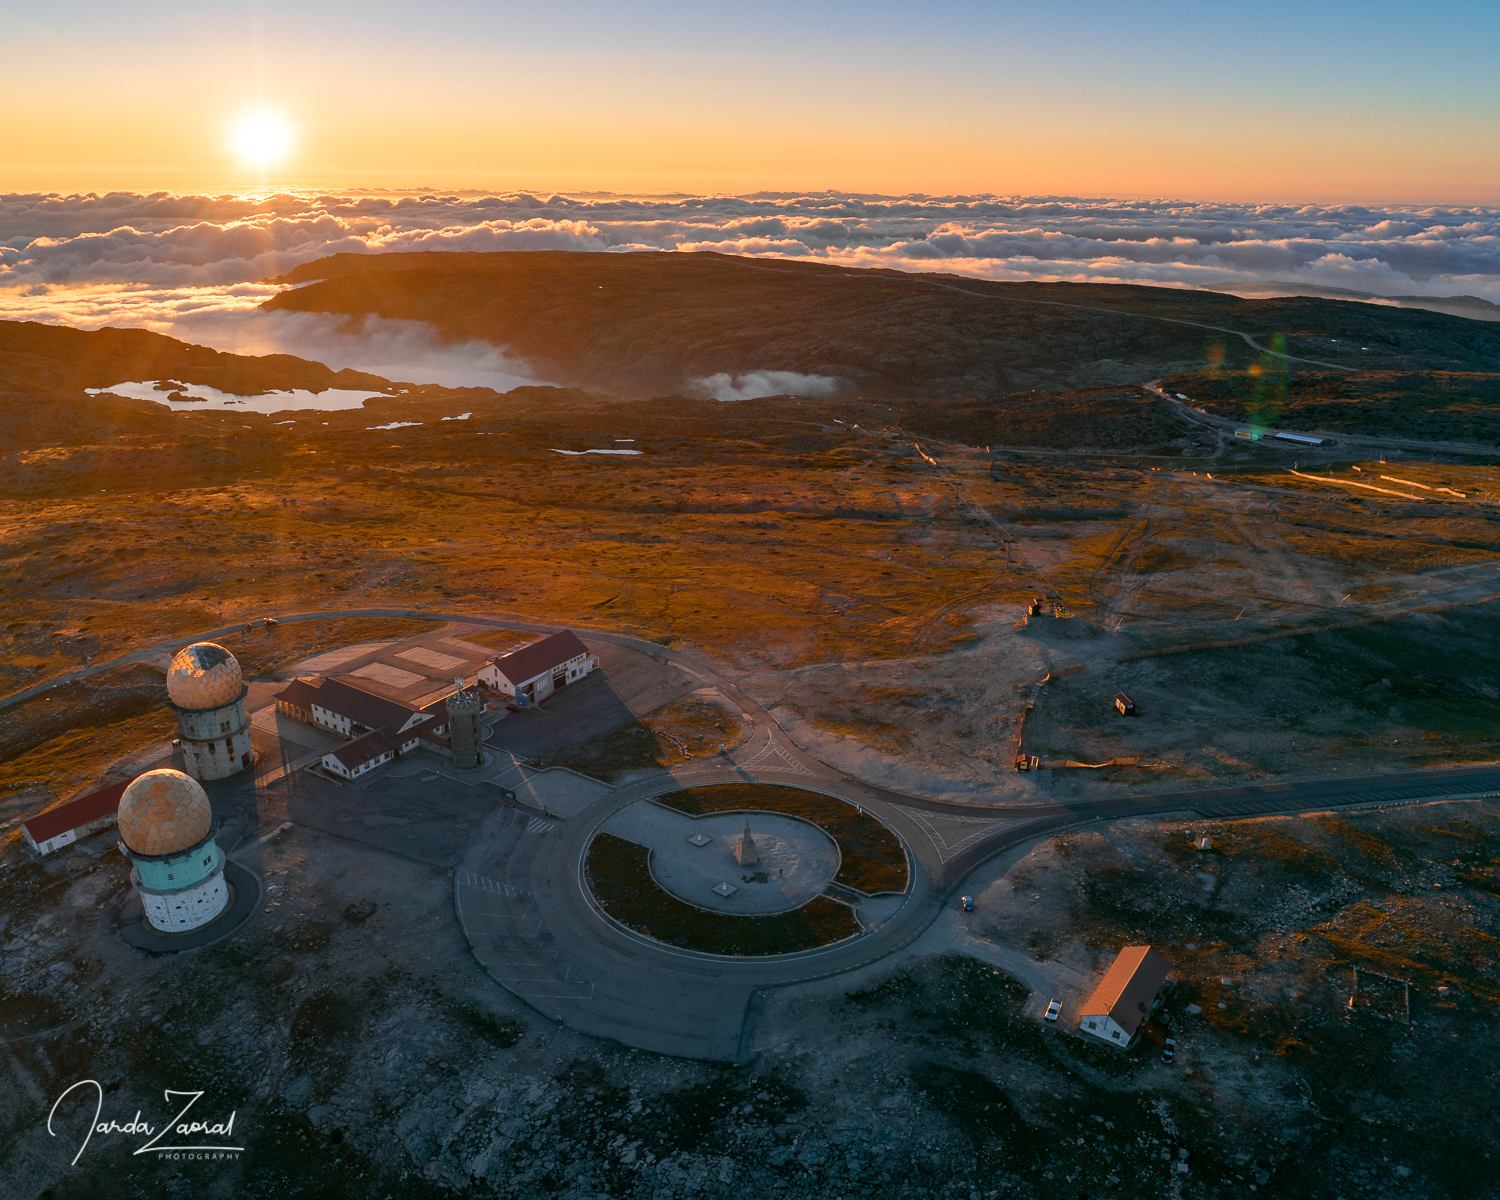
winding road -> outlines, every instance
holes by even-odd
[[[842,774],[801,751],[763,707],[696,654],[613,632],[586,631],[586,638],[673,662],[738,705],[751,733],[733,752],[706,757],[610,792],[570,819],[516,807],[498,807],[486,819],[454,875],[454,908],[477,959],[496,980],[551,1019],[642,1049],[696,1059],[737,1061],[749,1004],[757,990],[793,985],[856,969],[905,948],[923,933],[969,875],[1010,847],[1086,822],[1176,813],[1219,819],[1344,807],[1500,795],[1500,764],[1404,773],[1134,795],[1065,804],[957,803],[906,795]],[[597,826],[622,807],[674,788],[755,780],[801,787],[860,805],[896,831],[908,849],[912,882],[898,906],[870,903],[879,913],[860,936],[832,946],[776,958],[738,959],[680,951],[625,929],[598,910],[582,881],[583,854]],[[361,608],[277,616],[280,623],[354,617],[408,617],[546,633],[559,627],[520,619],[390,608]],[[154,646],[49,681],[0,701],[1,709],[40,692],[197,641],[230,635],[244,627],[240,623]]]

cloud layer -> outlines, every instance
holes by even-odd
[[[825,396],[835,394],[844,382],[837,377],[784,371],[761,371],[739,376],[722,373],[692,380],[689,387],[698,394],[720,401],[728,402],[782,395],[803,396]]]
[[[0,195],[0,286],[24,289],[106,284],[170,289],[255,283],[311,259],[341,251],[574,249],[602,251],[711,249],[731,253],[808,258],[854,265],[953,270],[994,278],[1057,278],[1228,286],[1284,279],[1394,294],[1469,292],[1500,300],[1500,209],[1253,205],[1026,198],[760,194],[743,196],[424,196],[287,194],[263,198],[114,194],[104,196]]]
[[[106,324],[143,326],[225,349],[282,350],[400,378],[456,384],[528,379],[525,367],[489,346],[441,347],[420,327],[268,319],[271,314],[244,315],[276,290],[259,282],[331,253],[424,250],[713,251],[919,271],[945,271],[986,278],[1122,282],[1257,291],[1266,284],[1346,288],[1383,295],[1474,295],[1500,303],[1500,209],[1264,205],[1040,198],[761,194],[731,196],[283,194],[262,198],[116,193],[105,195],[0,195],[0,315],[91,327]]]
[[[257,355],[285,353],[325,363],[334,369],[355,368],[399,382],[434,384],[454,387],[479,386],[504,391],[521,386],[546,384],[523,362],[508,355],[504,348],[480,341],[444,343],[430,326],[420,322],[388,319],[371,315],[356,320],[330,314],[272,311],[224,309],[184,313],[171,322],[170,333],[182,340],[240,354]]]

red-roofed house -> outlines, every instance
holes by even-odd
[[[580,680],[599,665],[598,655],[592,655],[573,631],[563,631],[494,659],[478,673],[478,681],[504,694],[521,697],[530,702],[540,702],[560,688]]]
[[[94,831],[114,822],[121,797],[130,781],[127,780],[60,805],[40,814],[23,824],[23,836],[28,845],[39,854],[44,855],[69,844]]]
[[[339,680],[327,679],[316,681],[297,679],[275,696],[277,711],[323,728],[352,737],[387,726],[397,733],[430,719],[429,714],[363,690]]]
[[[1120,953],[1089,1000],[1081,1009],[1080,1031],[1121,1048],[1129,1046],[1142,1022],[1150,1011],[1158,991],[1172,969],[1172,964],[1149,946],[1126,946]]]

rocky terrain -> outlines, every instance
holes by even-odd
[[[267,883],[266,907],[233,939],[192,955],[148,959],[110,933],[108,900],[125,884],[125,865],[105,833],[42,865],[5,853],[0,961],[9,1087],[0,1098],[0,1195],[140,1197],[187,1187],[245,1196],[707,1197],[732,1195],[918,1197],[1180,1196],[1397,1197],[1493,1196],[1495,999],[1500,993],[1495,855],[1500,826],[1493,803],[1466,803],[1240,823],[1137,821],[1019,847],[975,879],[976,913],[946,915],[906,952],[858,972],[758,999],[739,1066],[719,1067],[664,1059],[580,1037],[544,1018],[483,977],[451,917],[451,881],[443,871],[298,826],[246,856]],[[1120,942],[1148,938],[1176,965],[1175,981],[1131,1054],[1096,1049],[1037,1020],[1053,995],[1072,1012]],[[49,1137],[45,1117],[66,1086],[88,1077],[101,1083],[105,1120],[162,1120],[162,1088],[202,1090],[205,1117],[234,1120],[243,1154],[223,1161],[131,1160],[141,1136],[95,1135],[76,1168],[67,1167],[95,1105],[91,1095],[63,1102]],[[1410,981],[1410,1025],[1402,999],[1373,972]],[[1164,1037],[1177,1038],[1175,1062],[1159,1061]]]
[[[1493,1196],[1496,819],[1492,801],[1293,821],[1129,822],[1024,846],[973,876],[974,914],[946,913],[901,955],[810,987],[759,995],[736,1067],[658,1060],[561,1029],[484,977],[458,931],[445,868],[302,826],[254,847],[283,817],[269,792],[244,796],[245,861],[267,882],[267,905],[234,938],[195,954],[151,959],[125,948],[108,927],[127,869],[106,833],[39,863],[20,847],[18,820],[162,748],[172,722],[151,700],[160,644],[273,613],[335,613],[234,644],[258,689],[310,651],[381,635],[357,609],[469,614],[627,632],[705,654],[815,756],[860,778],[920,795],[1021,802],[1495,760],[1496,495],[1484,442],[1500,353],[1495,324],[1335,300],[1258,300],[1156,289],[1000,284],[689,254],[338,257],[300,270],[276,307],[432,320],[450,337],[501,341],[569,388],[447,388],[399,383],[283,357],[239,359],[147,334],[0,324],[0,1012],[10,1089],[0,1089],[0,1195],[614,1196],[980,1196]],[[1050,995],[1074,1002],[1124,940],[1157,943],[1180,968],[1165,1007],[1132,1057],[1099,1054],[1035,1020]],[[45,1112],[80,1077],[100,1080],[107,1119],[159,1113],[163,1088],[195,1088],[247,1138],[237,1160],[141,1164],[127,1136],[99,1137],[69,1175],[63,1150],[91,1112],[75,1092],[51,1138]],[[731,721],[683,706],[575,749],[576,764],[615,778],[735,736]],[[368,388],[361,409],[170,409],[106,390],[146,379],[234,390]],[[1193,406],[1241,421],[1270,404],[1288,424],[1320,423],[1376,439],[1315,449],[1224,437]],[[716,402],[701,378],[773,370],[844,381],[826,394]],[[1108,769],[1013,770],[1017,746],[1047,761],[1137,759]],[[1259,340],[1324,364],[1272,362],[1233,331]],[[1398,1016],[1386,976],[1411,981],[1411,1023]],[[1122,688],[1140,703],[1133,721],[1111,707]],[[1171,1068],[1157,1050],[1170,1030],[1180,1045]]]
[[[507,392],[378,383],[362,408],[331,411],[174,410],[146,400],[84,392],[135,368],[226,382],[239,371],[254,385],[333,386],[339,379],[318,364],[227,357],[147,336],[132,340],[169,359],[121,363],[115,336],[26,326],[15,377],[40,390],[6,400],[0,434],[1,691],[31,689],[163,640],[273,613],[401,607],[520,614],[692,643],[746,674],[817,756],[877,782],[930,794],[1031,799],[1066,790],[1471,761],[1494,753],[1471,701],[1486,705],[1484,654],[1438,669],[1471,607],[1489,602],[1497,553],[1491,467],[1484,458],[1404,452],[1250,444],[1194,424],[1193,410],[1138,387],[1107,387],[962,400],[776,397],[728,403],[679,395],[640,400],[541,386]],[[160,732],[157,715],[92,724],[100,755],[15,743],[0,766],[0,783],[17,814]],[[1042,698],[1032,723],[1037,750],[1089,762],[1143,754],[1163,769],[1021,779],[1011,768],[1026,683],[1073,664],[1095,710],[1060,711],[1066,689]],[[1420,650],[1354,685],[1361,694],[1391,677],[1391,704],[1348,706],[1325,667],[1342,653],[1323,630],[1369,625],[1374,642]],[[1015,621],[1039,594],[1075,613],[1065,638]],[[1125,731],[1101,718],[1119,688],[1143,688],[1154,709]],[[1291,669],[1262,667],[1284,651],[1234,648],[1297,635],[1325,640],[1297,644]],[[1252,705],[1242,695],[1247,670],[1266,685]],[[48,371],[74,379],[47,392]]]
[[[1258,394],[1240,374],[1220,371],[1192,371],[1170,376],[1163,383],[1168,390],[1186,393],[1209,411],[1236,421],[1282,424],[1289,428],[1340,433],[1500,445],[1500,374],[1462,371],[1329,371],[1312,368],[1285,374],[1272,394]]]
[[[390,386],[381,378],[352,370],[334,371],[321,364],[287,355],[239,356],[188,344],[146,330],[109,328],[85,331],[32,322],[0,321],[0,361],[5,365],[0,390],[11,402],[15,416],[29,417],[41,424],[9,430],[16,439],[42,440],[57,429],[56,419],[67,415],[50,405],[21,405],[20,397],[57,396],[75,398],[86,388],[102,388],[130,380],[159,380],[201,384],[244,395],[287,389],[367,388],[381,392]]]

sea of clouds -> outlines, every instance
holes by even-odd
[[[1267,205],[978,196],[894,197],[840,193],[721,196],[320,194],[307,192],[257,197],[127,193],[0,196],[0,316],[94,328],[104,325],[145,327],[215,348],[250,353],[286,352],[405,380],[505,387],[536,380],[527,366],[488,344],[449,345],[418,323],[256,311],[279,288],[262,282],[305,262],[337,252],[537,250],[719,252],[1013,280],[1026,279],[1137,283],[1251,292],[1332,286],[1380,295],[1472,295],[1500,303],[1500,208]],[[760,393],[762,381],[715,380],[702,389],[729,398]]]

